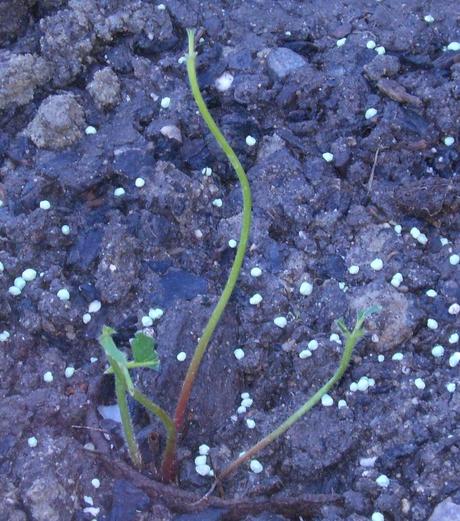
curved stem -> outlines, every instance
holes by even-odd
[[[175,415],[175,422],[177,433],[181,432],[188,403],[192,389],[200,364],[213,333],[231,296],[239,275],[246,251],[249,235],[251,220],[251,195],[249,183],[241,163],[221,132],[208,110],[200,91],[197,79],[195,62],[196,54],[194,47],[195,30],[187,29],[189,50],[187,57],[187,68],[190,86],[196,103],[203,118],[219,145],[227,156],[237,175],[241,186],[243,197],[243,216],[239,242],[234,261],[227,281],[217,304],[213,311],[198,343],[186,375],[183,384],[176,408]]]

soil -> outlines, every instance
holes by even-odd
[[[0,256],[0,521],[154,520],[335,521],[459,520],[460,512],[460,396],[459,351],[460,253],[459,214],[460,36],[458,1],[411,0],[297,1],[254,0],[239,2],[166,0],[164,5],[141,0],[3,0],[0,5]],[[234,173],[198,114],[188,86],[183,60],[187,27],[204,28],[198,60],[199,81],[209,108],[247,170],[255,202],[249,251],[235,292],[212,341],[196,383],[181,449],[178,489],[165,487],[154,480],[159,450],[165,441],[161,425],[132,403],[133,418],[147,466],[141,475],[130,467],[118,421],[101,417],[101,406],[114,404],[113,380],[101,376],[106,366],[97,338],[104,323],[117,329],[116,342],[125,349],[136,331],[143,329],[156,338],[162,368],[135,372],[135,384],[171,413],[194,346],[224,285],[235,251],[227,243],[239,237],[242,197]],[[358,345],[350,369],[331,393],[333,406],[319,406],[258,457],[264,471],[255,475],[246,464],[209,503],[189,507],[211,486],[213,478],[196,474],[194,461],[200,444],[208,444],[215,472],[281,422],[335,372],[342,350],[334,321],[343,316],[351,328],[357,310],[379,303],[384,310],[367,322],[368,335]],[[141,318],[157,307],[165,314],[144,329]],[[254,400],[245,413],[237,413],[244,391]],[[319,344],[309,357],[298,357],[313,339]],[[16,280],[28,268],[37,271],[35,280]],[[310,296],[298,291],[305,280],[313,285]],[[248,303],[256,292],[264,298],[258,306]],[[273,323],[280,315],[288,320],[283,329]],[[250,276],[252,267],[261,267],[261,277]],[[233,353],[239,347],[246,353],[239,361]],[[179,351],[187,354],[186,362],[177,361]]]

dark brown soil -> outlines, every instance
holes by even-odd
[[[2,0],[0,12],[0,521],[225,521],[279,521],[309,519],[317,521],[438,521],[460,517],[460,393],[459,356],[460,248],[459,189],[460,64],[460,11],[455,0],[274,1],[212,2],[169,0],[159,5],[144,0]],[[162,368],[135,372],[136,385],[172,413],[188,361],[225,282],[235,251],[227,243],[239,237],[242,197],[234,173],[198,115],[187,82],[184,62],[187,26],[204,28],[198,63],[199,80],[210,109],[248,172],[254,203],[250,249],[235,292],[212,341],[195,388],[180,453],[179,489],[163,488],[153,480],[159,450],[165,437],[161,425],[132,403],[133,418],[147,465],[142,476],[130,470],[119,422],[101,417],[100,406],[114,404],[113,381],[107,375],[99,382],[106,365],[97,338],[104,323],[117,329],[116,342],[125,349],[136,331],[143,329],[156,338]],[[335,320],[343,316],[351,327],[357,310],[379,303],[384,310],[368,324],[369,333],[359,345],[347,375],[332,392],[333,407],[318,406],[281,439],[258,456],[264,470],[256,475],[245,465],[202,509],[187,507],[208,490],[213,478],[197,475],[194,462],[200,444],[208,444],[215,472],[285,419],[335,372],[341,353]],[[16,295],[12,288],[27,268],[38,274]],[[157,307],[165,314],[144,328],[142,318]],[[254,400],[245,413],[237,413],[244,391]],[[298,357],[313,339],[319,344],[309,357]],[[311,296],[298,291],[305,280],[313,285]],[[248,301],[257,292],[264,298],[256,307]],[[286,328],[276,327],[274,318],[286,317]],[[233,80],[228,90],[221,90],[222,79]],[[373,260],[382,259],[384,268],[375,271]],[[240,361],[233,354],[238,347],[246,353]],[[250,275],[256,265],[263,271],[259,278]],[[177,361],[179,351],[187,354],[186,362]],[[92,454],[90,442],[103,454]]]

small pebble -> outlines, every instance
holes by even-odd
[[[312,355],[311,351],[307,349],[303,350],[299,353],[299,358],[304,359],[311,357]]]
[[[450,356],[449,361],[449,366],[452,368],[456,367],[459,364],[460,360],[460,352],[455,352]]]
[[[308,296],[312,294],[313,288],[312,284],[306,281],[304,281],[300,286],[299,290],[300,294],[304,296]]]
[[[222,199],[218,198],[217,198],[212,201],[212,205],[218,208],[219,208],[223,206],[223,202]]]
[[[34,269],[28,268],[22,272],[22,277],[24,280],[25,281],[29,282],[34,280],[36,278],[37,274],[37,273]]]
[[[228,246],[233,249],[237,247],[237,241],[233,239],[230,239],[228,242]]]
[[[64,288],[61,288],[57,293],[57,297],[62,301],[66,301],[70,300],[70,294],[68,290]]]
[[[234,78],[234,77],[230,72],[226,71],[222,74],[222,75],[217,78],[214,83],[217,90],[221,92],[224,92],[231,88]]]
[[[440,241],[442,246],[447,246],[445,245],[449,244],[449,240],[448,239],[444,237],[440,237]]]
[[[333,154],[329,152],[326,152],[322,154],[323,159],[327,162],[332,162],[334,158]]]
[[[422,390],[425,389],[426,385],[423,379],[419,378],[417,378],[414,380],[414,384],[418,389]]]
[[[74,375],[75,371],[75,368],[70,366],[68,367],[66,367],[64,373],[66,378],[70,378]]]
[[[380,487],[385,488],[386,488],[389,486],[390,482],[389,478],[385,475],[381,474],[376,480],[376,482]]]
[[[456,384],[454,383],[447,383],[446,386],[447,391],[450,393],[451,393],[455,392],[456,388]]]
[[[46,200],[41,200],[39,204],[40,209],[44,210],[48,210],[52,207],[51,206],[50,202]]]
[[[199,454],[202,455],[208,455],[210,450],[210,447],[206,444],[201,444],[199,447]]]
[[[84,324],[86,324],[90,322],[92,317],[91,316],[89,313],[85,313],[82,317],[82,320]]]
[[[437,296],[437,292],[433,289],[428,289],[426,292],[426,296],[430,297],[431,298],[435,298]]]
[[[444,144],[449,147],[453,145],[455,141],[454,137],[452,136],[448,136],[444,138]]]
[[[403,280],[403,278],[402,274],[398,272],[399,273],[394,274],[391,280],[390,284],[396,288],[400,287],[401,284]]]
[[[10,337],[10,333],[8,331],[4,330],[4,331],[0,333],[0,342],[6,342]]]
[[[281,316],[274,318],[274,324],[280,328],[282,328],[286,327],[287,323],[287,319],[285,317]]]
[[[52,372],[50,371],[46,371],[43,376],[43,380],[47,383],[49,383],[53,382],[54,378]]]
[[[33,437],[29,437],[27,441],[28,445],[30,448],[34,448],[38,445],[38,441],[36,437],[32,436]]]
[[[187,356],[185,352],[179,352],[176,357],[179,362],[181,362],[185,361]]]
[[[101,308],[102,305],[100,301],[99,300],[95,300],[91,302],[88,307],[88,312],[90,313],[94,313],[98,312]]]
[[[253,473],[257,474],[262,472],[263,470],[263,466],[258,460],[254,459],[250,461],[250,468]]]
[[[425,15],[424,17],[424,21],[427,23],[432,23],[434,22],[434,18],[430,13],[429,15]]]
[[[234,355],[237,360],[240,360],[244,358],[245,354],[244,350],[240,348],[238,348],[234,350]]]
[[[432,330],[436,330],[438,327],[438,323],[435,319],[429,318],[427,321],[427,327]]]
[[[373,270],[378,271],[382,270],[383,268],[383,263],[382,259],[378,258],[375,258],[370,264],[370,266]]]
[[[321,399],[321,402],[324,407],[328,407],[332,406],[334,402],[332,397],[330,395],[326,394],[324,394]]]
[[[143,178],[139,177],[135,179],[135,185],[137,188],[141,188],[145,186],[145,180]]]
[[[348,268],[348,272],[353,275],[354,275],[358,273],[360,269],[359,266],[355,265],[353,265]]]
[[[258,293],[257,293],[250,297],[249,301],[251,305],[257,305],[261,303],[263,299],[263,297]]]
[[[370,108],[366,110],[365,115],[365,119],[368,120],[373,118],[377,114],[377,110],[374,108]]]
[[[255,421],[252,419],[247,419],[246,422],[247,427],[250,429],[254,429],[256,425]]]
[[[114,191],[113,193],[115,197],[120,197],[124,196],[126,192],[125,192],[124,188],[120,187],[117,187]]]
[[[433,357],[438,358],[439,358],[443,356],[445,351],[443,346],[438,344],[433,347],[431,352]]]
[[[68,225],[64,225],[61,227],[61,231],[63,235],[69,235],[70,233],[70,227]]]
[[[460,261],[460,258],[458,254],[454,254],[449,257],[449,263],[454,266],[458,265]]]
[[[85,129],[85,134],[88,135],[95,135],[97,133],[97,129],[93,126],[87,126]]]
[[[253,137],[249,135],[248,135],[245,140],[247,145],[251,147],[255,145],[256,143],[256,139]]]
[[[166,109],[170,107],[171,101],[170,97],[164,97],[163,99],[162,97],[160,104],[163,109]]]
[[[253,267],[250,271],[250,275],[255,278],[260,277],[262,274],[262,270],[258,267]]]
[[[340,39],[339,38],[336,42],[337,47],[342,47],[346,42],[346,37]]]

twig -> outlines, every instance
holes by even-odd
[[[373,163],[371,170],[370,175],[368,182],[367,187],[368,194],[369,193],[371,192],[375,171],[380,150],[380,145],[376,150]]]

